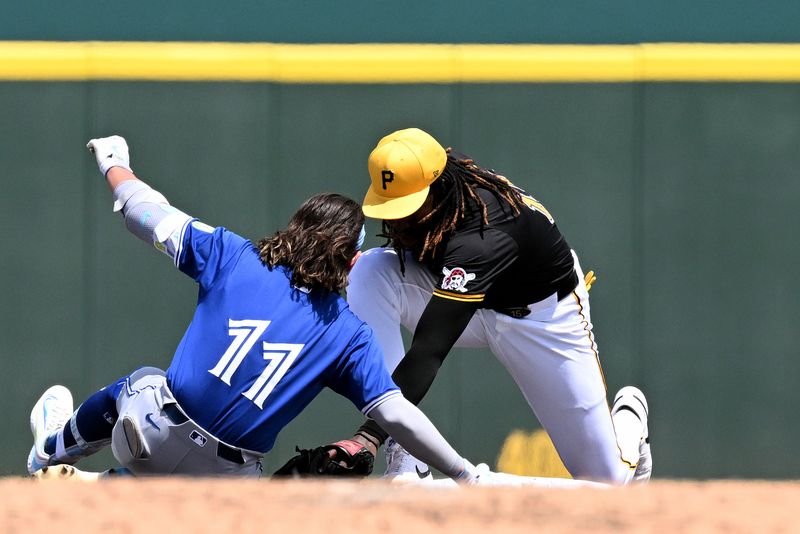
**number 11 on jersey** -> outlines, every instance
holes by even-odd
[[[249,389],[242,394],[253,402],[262,409],[266,399],[291,366],[303,348],[304,344],[262,342],[262,357],[269,362],[264,370]],[[237,320],[229,319],[229,335],[235,337],[214,368],[208,372],[217,377],[230,386],[232,377],[248,353],[263,334],[271,322],[266,320]]]
[[[258,407],[263,409],[263,405],[267,397],[272,391],[291,366],[304,346],[303,344],[272,343],[263,342],[263,355],[264,359],[269,361],[268,365],[249,390],[244,393],[243,395],[254,402]]]

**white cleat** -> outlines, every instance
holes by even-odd
[[[612,408],[611,414],[615,421],[615,425],[624,412],[632,413],[638,419],[640,431],[638,447],[638,460],[633,478],[637,482],[646,482],[650,480],[652,469],[652,460],[649,436],[648,423],[649,407],[643,392],[634,386],[625,386],[617,392]],[[623,450],[623,458],[626,452]]]
[[[63,427],[69,420],[73,412],[73,399],[71,393],[65,386],[55,385],[46,390],[36,403],[30,415],[31,430],[34,438],[34,443],[28,458],[27,464],[28,472],[32,475],[48,465],[51,455],[45,453],[44,448],[46,440],[49,436]]]
[[[387,468],[382,478],[389,479],[394,479],[402,476],[402,481],[408,481],[423,482],[429,479],[433,479],[430,469],[428,465],[416,459],[399,444],[391,438],[388,438],[386,446],[386,458]]]

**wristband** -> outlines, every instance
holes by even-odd
[[[360,436],[372,444],[377,448],[375,449],[379,449],[381,445],[380,441],[376,437],[372,436],[365,432],[360,430],[356,432],[355,436]]]

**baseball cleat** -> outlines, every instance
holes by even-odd
[[[416,477],[420,482],[429,477],[432,479],[431,471],[427,464],[419,461],[409,453],[398,443],[389,437],[386,447],[386,458],[387,468],[382,478],[389,479],[393,479],[402,475],[405,477]]]
[[[63,427],[69,420],[73,412],[73,401],[71,393],[65,386],[55,385],[46,390],[34,406],[30,416],[31,431],[34,439],[34,443],[29,455],[27,463],[28,473],[33,474],[48,465],[52,455],[45,453],[45,443],[48,437]]]
[[[83,471],[71,465],[62,464],[51,466],[45,466],[31,475],[32,478],[40,481],[63,480],[82,482],[96,482],[102,477],[104,473]]]
[[[633,481],[644,482],[650,480],[652,468],[652,459],[650,445],[648,423],[649,408],[645,396],[641,390],[633,386],[625,386],[617,392],[611,412],[612,417],[618,432],[624,431],[625,425],[629,426],[634,419],[625,415],[625,412],[635,415],[637,429],[639,433],[638,450],[638,458],[633,477]],[[620,443],[621,451],[625,459],[626,452]]]

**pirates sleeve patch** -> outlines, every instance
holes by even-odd
[[[441,285],[441,289],[448,291],[455,291],[463,293],[467,291],[467,283],[475,279],[476,275],[473,273],[467,273],[463,268],[457,267],[450,269],[444,266],[443,271],[444,278]]]

